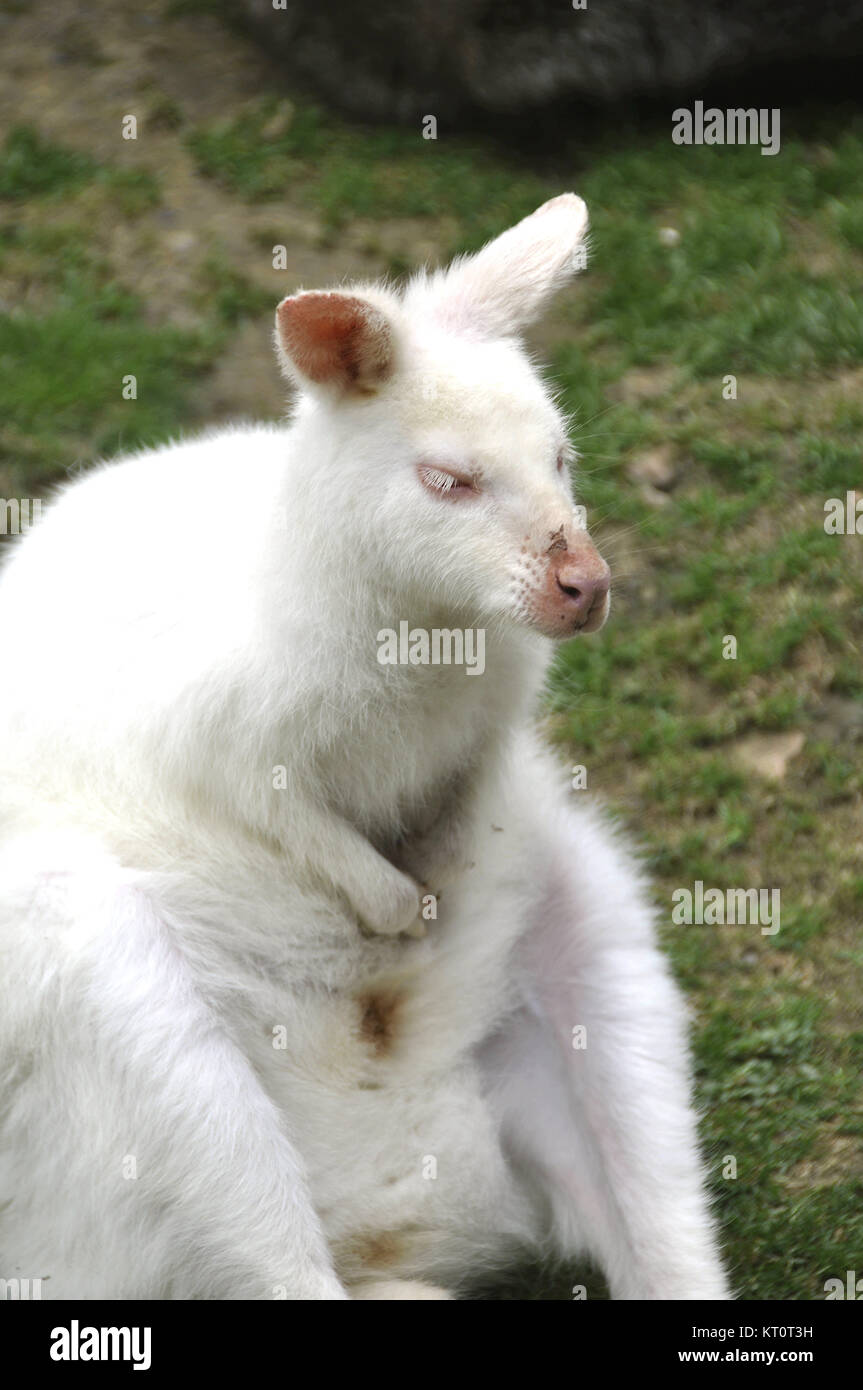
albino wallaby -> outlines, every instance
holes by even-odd
[[[233,428],[105,465],[67,487],[12,555],[0,584],[0,950],[1,962],[0,1278],[43,1279],[43,1297],[371,1299],[452,1298],[529,1250],[595,1258],[617,1299],[726,1297],[690,1110],[685,1010],[655,944],[648,898],[630,854],[575,794],[531,730],[553,640],[601,627],[608,608],[608,574],[572,502],[566,424],[516,336],[581,261],[587,218],[582,200],[565,193],[448,271],[416,277],[401,294],[375,285],[288,297],[277,309],[276,349],[300,396],[290,425]]]

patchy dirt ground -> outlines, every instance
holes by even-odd
[[[204,13],[172,15],[164,0],[142,0],[133,7],[118,6],[115,0],[0,6],[0,39],[4,52],[0,78],[0,131],[30,123],[47,137],[88,152],[94,158],[155,174],[161,192],[160,203],[133,218],[99,202],[91,234],[117,278],[143,298],[153,322],[188,326],[202,323],[202,266],[215,262],[236,272],[271,298],[273,306],[291,290],[379,276],[400,255],[414,263],[435,258],[452,238],[452,223],[437,229],[426,220],[354,221],[336,237],[286,186],[284,196],[249,205],[227,196],[212,180],[200,175],[182,137],[190,125],[237,115],[266,88],[278,89],[279,71],[256,45],[226,31],[218,20]],[[199,413],[215,418],[280,414],[285,390],[274,366],[270,340],[271,313],[266,310],[244,325],[202,390]],[[123,140],[123,118],[131,113],[137,120],[137,140]],[[274,271],[271,247],[286,247],[285,267]],[[42,209],[16,210],[17,216],[42,221]]]

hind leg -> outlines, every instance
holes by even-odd
[[[695,1117],[691,1107],[685,1016],[682,1000],[654,943],[649,908],[628,859],[597,820],[563,816],[548,851],[541,896],[514,965],[523,1008],[485,1047],[485,1061],[508,1148],[534,1191],[548,1209],[557,1248],[565,1255],[592,1254],[605,1273],[614,1299],[714,1299],[728,1296],[702,1179]]]
[[[43,1278],[44,1295],[53,1298],[238,1298],[345,1299],[307,1193],[302,1168],[276,1109],[200,994],[171,927],[127,876],[85,845],[59,863],[55,855],[26,871],[27,846],[11,847],[0,867],[0,950],[7,991],[0,1023],[0,1055],[4,1088],[0,1145],[0,1268]]]

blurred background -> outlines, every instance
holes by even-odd
[[[575,418],[580,497],[616,578],[612,620],[600,636],[561,651],[543,719],[564,760],[587,767],[589,788],[645,848],[664,942],[692,1004],[705,1149],[738,1297],[823,1299],[825,1279],[863,1273],[863,1022],[862,1001],[863,534],[828,534],[823,523],[828,498],[863,500],[863,115],[855,98],[863,49],[863,6],[664,4],[422,0],[368,7],[245,0],[0,2],[0,499],[38,499],[98,458],[236,417],[279,417],[285,397],[269,344],[274,305],[290,291],[408,270],[478,245],[555,193],[574,188],[590,205],[593,249],[588,269],[532,337]],[[781,889],[781,931],[769,937],[756,926],[673,926],[670,895],[700,878],[707,886]],[[694,105],[780,109],[781,148],[771,156],[755,145],[675,145],[671,112]],[[568,1298],[573,1271],[535,1270],[495,1297]],[[252,506],[238,459],[236,526]],[[736,660],[722,655],[726,636],[737,638]]]

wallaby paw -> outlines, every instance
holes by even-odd
[[[353,1286],[348,1290],[354,1300],[372,1300],[376,1301],[389,1300],[422,1301],[429,1300],[451,1300],[455,1297],[445,1289],[419,1281],[403,1280],[382,1280],[361,1283]]]
[[[362,921],[369,931],[380,935],[417,934],[411,930],[419,923],[422,928],[421,909],[421,892],[418,884],[407,875],[394,871],[392,879],[388,881],[384,892],[376,903],[360,910]]]

